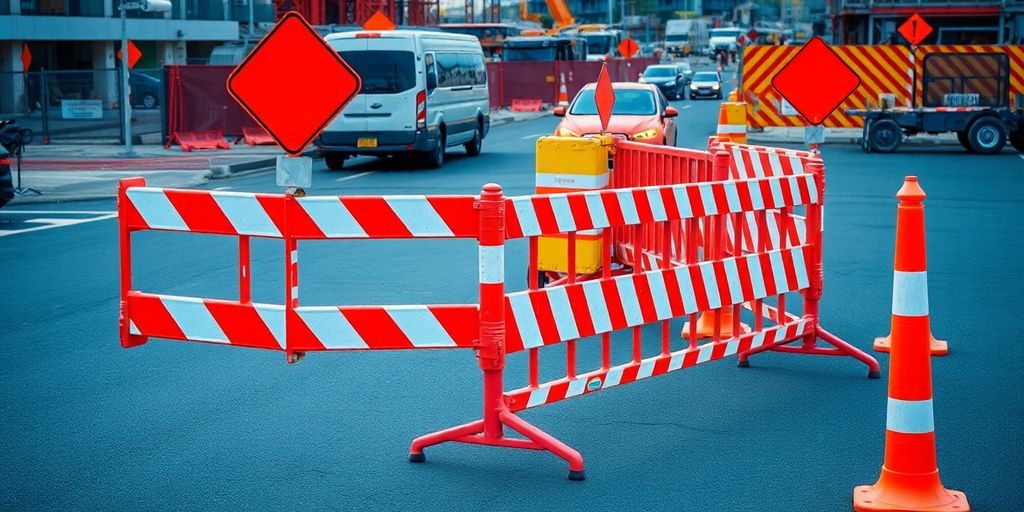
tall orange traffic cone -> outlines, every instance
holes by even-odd
[[[933,355],[948,355],[948,345],[947,341],[936,339],[929,329],[929,352]],[[890,334],[884,337],[879,337],[874,339],[873,346],[874,350],[881,352],[891,352],[891,329]],[[923,249],[924,245],[924,233],[922,228],[922,239],[921,268],[926,269],[925,253]],[[895,263],[895,270],[898,272],[907,269],[901,268],[901,263],[897,255]],[[927,293],[926,287],[923,292]],[[917,182],[915,177],[914,183]]]
[[[932,401],[932,383],[929,350],[929,322],[926,275],[923,201],[925,197],[916,177],[908,176],[897,195],[899,199],[896,244],[896,268],[893,287],[891,348],[884,460],[879,480],[873,485],[855,487],[853,494],[854,509],[861,512],[902,511],[965,512],[970,510],[966,495],[962,492],[945,489],[940,480],[937,466]]]
[[[569,102],[567,92],[567,87],[564,73],[561,73],[560,80],[560,86],[558,98],[558,106],[563,107],[569,107]]]

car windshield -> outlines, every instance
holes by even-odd
[[[614,89],[615,100],[612,115],[654,115],[656,111],[656,104],[654,96],[650,90],[640,89]],[[570,113],[574,115],[597,115],[598,113],[595,101],[595,89],[591,88],[581,91],[572,106]]]
[[[416,80],[416,72],[413,53],[408,51],[362,50],[358,51],[342,51],[337,53],[362,77],[362,88],[360,92],[364,94],[392,94],[401,92],[414,88]]]
[[[583,37],[586,41],[589,53],[594,54],[606,54],[610,53],[612,39],[610,35],[584,35]]]
[[[666,67],[649,67],[643,74],[644,77],[670,77],[676,75],[676,70]]]
[[[699,72],[701,73],[696,73],[693,79],[694,81],[705,82],[717,82],[718,78],[716,74],[712,72]]]

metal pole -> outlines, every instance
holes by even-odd
[[[613,14],[614,16],[614,0],[608,0],[608,24],[610,25],[614,23]]]
[[[248,31],[251,36],[254,32],[254,26],[255,28],[254,19],[254,4],[255,0],[248,0]]]
[[[131,120],[130,91],[128,64],[129,60],[126,12],[127,10],[123,0],[119,4],[121,19],[121,68],[122,90],[121,107],[123,115],[124,135],[124,157],[131,157],[135,156],[132,149],[132,138],[130,120]]]

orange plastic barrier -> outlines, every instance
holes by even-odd
[[[542,107],[542,99],[522,99],[516,98],[512,100],[510,110],[518,112],[539,112]]]
[[[275,140],[270,135],[267,131],[260,127],[243,127],[243,137],[246,144],[250,146],[261,145],[271,145],[275,144]]]
[[[925,194],[916,177],[908,176],[897,195],[899,202],[897,220],[895,262],[892,308],[892,341],[887,410],[884,460],[879,480],[873,485],[855,487],[853,495],[854,509],[860,512],[903,511],[966,512],[970,509],[965,493],[945,489],[940,481],[936,459],[936,444],[934,428],[932,383],[929,350],[930,338],[927,286],[924,214],[923,202]]]
[[[230,145],[226,142],[223,132],[216,130],[207,130],[209,131],[189,132],[181,132],[175,133],[172,142],[176,140],[184,152],[189,152],[193,150],[214,149],[230,149]]]

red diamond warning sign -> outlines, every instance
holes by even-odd
[[[639,47],[634,40],[630,38],[625,38],[617,47],[617,49],[622,56],[627,59],[631,59],[639,51]]]
[[[911,44],[915,46],[919,44],[933,31],[932,27],[918,14],[916,13],[898,28],[899,33]]]
[[[133,69],[136,64],[141,57],[142,53],[134,43],[134,42],[129,39],[127,44],[128,50],[128,69]],[[122,51],[119,49],[116,53],[116,58],[121,61],[122,58]]]
[[[812,37],[772,79],[772,86],[801,115],[811,124],[816,125],[821,124],[860,84],[860,79],[820,37]]]
[[[611,80],[607,70],[607,64],[603,63],[596,86],[595,95],[595,101],[602,128],[602,133],[606,131],[613,111],[615,100],[615,95]]]
[[[362,84],[359,76],[298,13],[288,12],[228,77],[227,88],[232,97],[263,127],[286,152],[293,155],[301,153],[323,129],[361,89]]]

